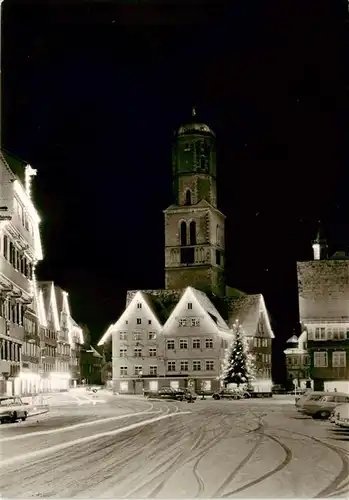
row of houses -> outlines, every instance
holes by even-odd
[[[287,342],[287,347],[285,351],[288,379],[293,381],[296,386],[305,387],[310,383],[315,390],[334,390],[349,392],[349,256],[344,252],[337,252],[329,258],[327,242],[321,229],[313,243],[314,259],[310,261],[297,263],[299,310],[301,330],[301,336],[293,335]]]
[[[82,328],[74,320],[71,313],[68,293],[50,281],[38,282],[36,278],[36,266],[43,258],[42,246],[39,227],[40,219],[33,202],[31,191],[32,178],[37,172],[28,165],[24,165],[6,152],[0,150],[0,394],[30,394],[48,391],[66,390],[72,385],[79,383],[91,373],[91,366],[86,368],[86,352],[85,361],[81,359],[84,352],[92,351],[94,359],[99,359],[103,356],[95,350],[85,348]],[[86,373],[82,373],[81,366],[85,366]]]

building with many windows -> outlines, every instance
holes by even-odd
[[[173,185],[175,202],[164,211],[165,223],[165,290],[127,291],[126,309],[117,322],[111,326],[99,342],[100,346],[112,338],[112,366],[114,390],[118,392],[135,393],[164,386],[181,387],[191,385],[198,391],[202,389],[215,390],[220,387],[220,375],[226,348],[231,341],[233,323],[238,319],[242,325],[245,335],[250,338],[250,348],[255,354],[257,369],[256,390],[271,386],[271,345],[273,334],[262,294],[249,295],[226,286],[224,278],[225,244],[224,229],[225,217],[217,207],[216,172],[216,151],[215,134],[207,125],[194,121],[180,127],[175,136],[173,151]]]
[[[349,392],[349,259],[344,252],[338,252],[331,258],[327,259],[327,244],[325,238],[319,234],[313,245],[314,255],[314,261],[297,263],[300,320],[303,332],[306,332],[310,367],[310,376],[313,381],[315,390],[334,389]]]
[[[0,158],[0,394],[9,393],[9,394],[20,393],[22,384],[28,384],[33,387],[37,387],[39,376],[39,322],[35,275],[35,265],[43,258],[39,228],[40,219],[34,205],[31,194],[31,181],[37,171],[6,152],[0,151]]]

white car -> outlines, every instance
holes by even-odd
[[[0,422],[1,424],[7,421],[15,422],[19,419],[25,421],[28,415],[29,407],[28,403],[24,403],[19,397],[12,397],[2,396],[0,399]]]
[[[334,413],[334,423],[339,426],[349,428],[349,403],[345,403],[347,404],[340,405],[335,408]]]

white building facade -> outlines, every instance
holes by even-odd
[[[19,176],[12,169],[12,157],[1,152],[0,157],[0,393],[7,394],[21,394],[22,383],[36,388],[39,376],[39,325],[35,289],[35,266],[43,258],[39,228],[40,219],[33,202],[31,194],[31,184],[32,178],[37,172],[28,165],[22,164]]]

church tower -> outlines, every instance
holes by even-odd
[[[173,190],[175,202],[164,211],[165,217],[165,289],[175,289],[191,286],[206,292],[211,292],[222,297],[225,293],[224,274],[224,260],[225,242],[224,231],[225,217],[217,208],[216,169],[216,140],[214,132],[206,125],[197,121],[195,109],[193,109],[192,122],[181,126],[175,134],[172,156]]]
[[[324,260],[328,259],[328,249],[327,240],[324,234],[323,228],[322,227],[320,221],[319,222],[319,226],[316,238],[313,242],[312,246],[314,255],[314,260]]]

